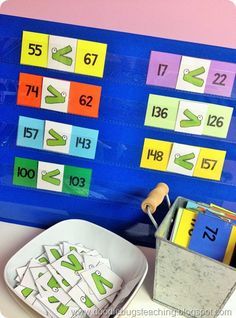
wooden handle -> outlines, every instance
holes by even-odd
[[[149,194],[147,198],[143,201],[141,207],[144,213],[145,212],[146,214],[147,210],[147,207],[149,207],[151,213],[153,214],[156,210],[158,206],[162,203],[165,197],[169,192],[169,188],[167,184],[163,183],[159,183]]]

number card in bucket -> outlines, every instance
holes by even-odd
[[[236,243],[236,213],[223,209],[213,204],[209,205],[192,201],[188,201],[185,208],[179,208],[176,215],[170,239],[173,243],[209,257],[227,264],[231,264]]]

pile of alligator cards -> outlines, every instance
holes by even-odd
[[[90,317],[88,318],[107,317],[109,307],[118,294],[122,287],[123,280],[115,273],[112,270],[109,259],[105,258],[95,250],[91,250],[80,244],[72,244],[68,242],[62,242],[57,245],[43,245],[44,253],[35,258],[30,259],[28,263],[24,266],[16,269],[16,284],[15,291],[19,297],[39,311],[45,316],[54,318],[58,317],[71,318]]]
[[[214,204],[210,204],[210,205],[189,200],[184,208],[179,208],[176,215],[170,239],[174,243],[182,247],[186,248],[224,263],[231,266],[236,267],[236,213],[225,209]]]

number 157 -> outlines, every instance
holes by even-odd
[[[217,160],[209,159],[205,159],[207,158],[203,159],[201,164],[201,168],[204,169],[209,170],[207,169],[214,170],[215,167],[217,163]]]

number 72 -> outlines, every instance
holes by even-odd
[[[216,239],[216,237],[218,233],[218,228],[217,228],[214,230],[207,226],[204,228],[206,229],[203,234],[203,238],[207,238],[206,237],[211,241],[215,241]]]

